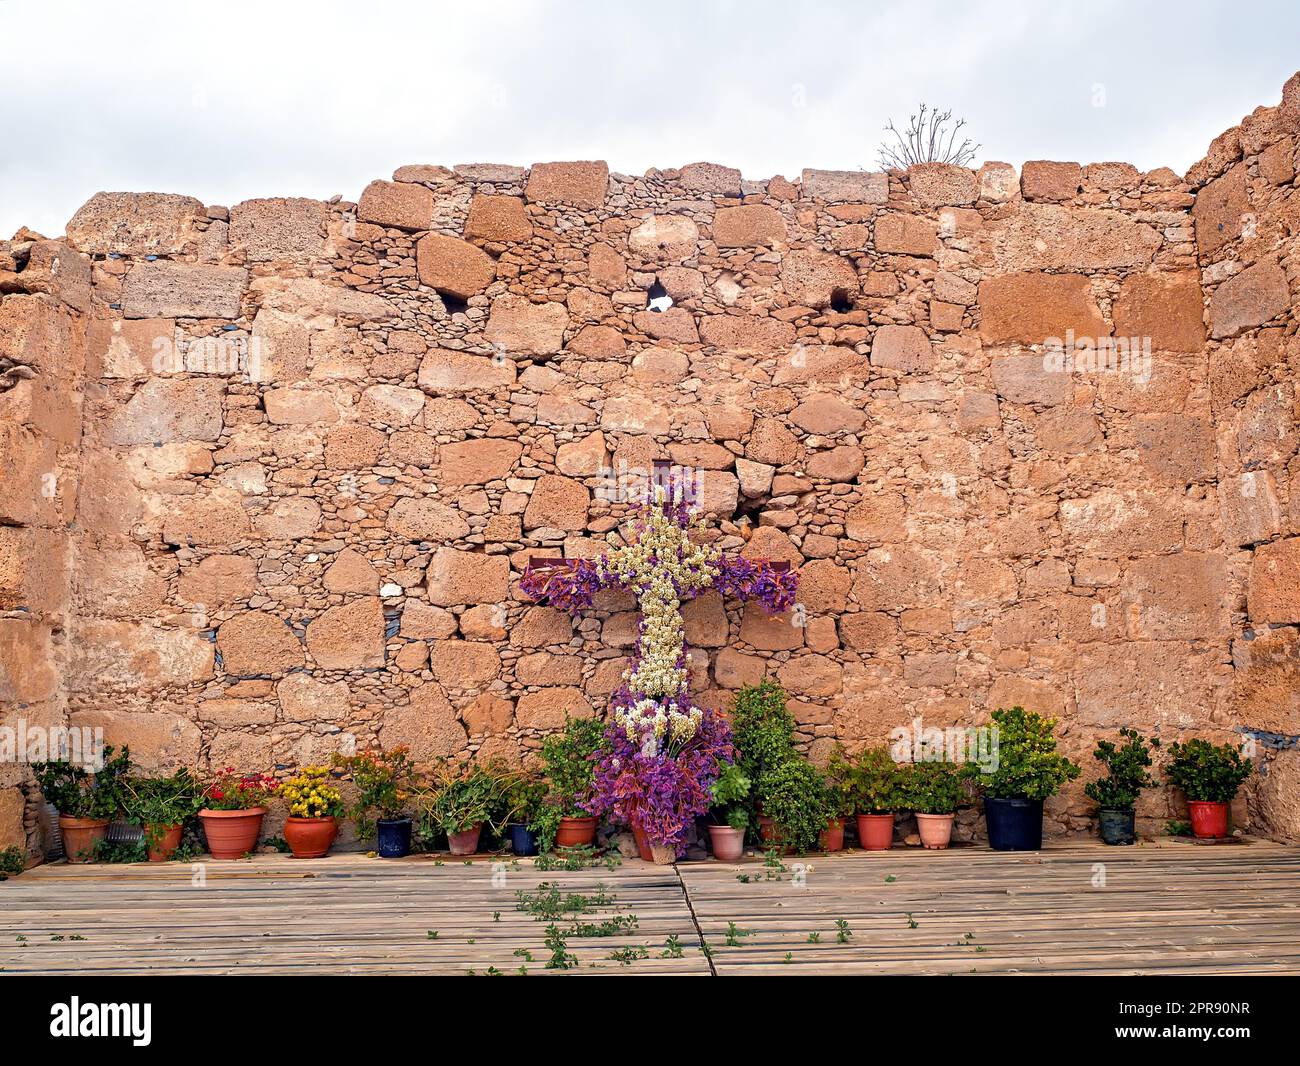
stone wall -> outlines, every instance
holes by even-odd
[[[699,698],[724,706],[734,688],[771,674],[786,686],[811,753],[884,740],[895,726],[977,724],[996,706],[1019,703],[1060,716],[1063,749],[1086,764],[1095,738],[1128,723],[1164,736],[1256,737],[1266,769],[1237,813],[1254,830],[1299,840],[1300,492],[1296,415],[1300,74],[1277,107],[1261,109],[1219,139],[1186,177],[1119,164],[927,165],[891,174],[817,171],[755,182],[714,163],[624,177],[597,162],[403,167],[350,202],[276,198],[214,208],[182,195],[99,193],[76,213],[63,240],[1,244],[0,352],[34,373],[0,396],[0,692],[7,716],[101,726],[148,765],[259,768],[319,759],[347,746],[410,744],[420,759],[473,752],[525,760],[566,715],[600,712],[636,634],[634,603],[611,594],[578,623],[518,595],[517,578],[532,555],[597,555],[625,511],[609,476],[666,459],[703,473],[704,502],[726,547],[799,567],[801,610],[785,619],[705,596],[686,611]],[[1117,337],[1150,345],[1149,367],[1055,369],[1049,340]],[[1079,782],[1048,807],[1055,832],[1090,828]],[[1163,791],[1140,809],[1148,830],[1179,810]],[[0,799],[0,836],[12,836],[19,799]]]

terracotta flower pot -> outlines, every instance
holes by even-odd
[[[167,826],[148,824],[145,827],[145,837],[147,854],[149,862],[161,862],[170,860],[179,847],[182,839],[183,826],[179,824]]]
[[[724,825],[708,825],[710,835],[714,859],[718,861],[731,862],[741,858],[744,850],[744,831]]]
[[[454,855],[472,855],[477,851],[482,828],[482,824],[478,823],[472,829],[457,833],[448,833],[449,852]]]
[[[770,817],[766,816],[760,816],[758,820],[759,822],[759,834],[760,840],[763,844],[774,845],[779,843],[779,838],[776,829],[774,820]]]
[[[238,859],[253,851],[256,846],[266,808],[257,807],[244,810],[214,810],[204,809],[199,812],[210,854],[215,859]]]
[[[596,831],[597,819],[594,815],[586,817],[562,817],[557,831],[555,842],[558,847],[568,847],[589,846],[593,844]]]
[[[826,830],[819,835],[819,845],[822,850],[828,852],[837,852],[843,850],[844,844],[844,823],[842,819],[829,819]]]
[[[292,817],[286,819],[283,833],[294,858],[312,858],[321,857],[327,854],[338,832],[336,819],[332,816],[314,818]]]
[[[655,865],[670,865],[676,862],[676,850],[673,846],[655,845],[651,845],[652,861]]]
[[[1189,800],[1187,804],[1194,837],[1205,839],[1223,838],[1228,836],[1228,825],[1229,803],[1221,801],[1193,801]]]
[[[937,850],[948,848],[951,838],[955,814],[928,814],[917,812],[915,816],[921,841],[925,848]]]
[[[856,814],[856,823],[860,846],[865,850],[889,850],[893,846],[894,814]]]
[[[653,853],[647,837],[639,823],[634,822],[632,826],[633,835],[637,846],[640,859],[649,862],[653,862]]]
[[[96,842],[105,838],[109,823],[109,819],[81,818],[70,817],[59,814],[58,821],[66,858],[69,863],[83,863],[92,861],[93,852]]]

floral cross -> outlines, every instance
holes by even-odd
[[[607,588],[634,592],[642,615],[634,657],[611,701],[612,722],[608,736],[627,748],[627,756],[599,769],[595,805],[638,820],[655,843],[679,844],[686,815],[707,806],[707,786],[716,774],[717,755],[730,752],[729,730],[690,702],[682,605],[708,589],[759,603],[770,614],[793,608],[798,579],[789,564],[725,554],[718,546],[698,543],[691,535],[700,527],[700,517],[681,479],[653,477],[625,542],[594,560],[531,560],[520,582],[523,592],[575,615],[590,607],[597,592]],[[678,783],[663,790],[674,795],[661,797],[672,810],[655,819],[655,798],[645,792],[666,777]],[[635,783],[628,783],[629,759],[645,771]]]

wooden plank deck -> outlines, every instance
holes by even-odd
[[[935,852],[906,849],[803,860],[785,859],[780,879],[766,880],[763,866],[682,865],[679,870],[719,975],[779,973],[868,974],[1121,974],[1300,974],[1300,850],[1262,842],[1218,847],[1175,842],[1109,849],[1098,842],[1052,846],[1040,853],[997,853],[974,847]],[[754,934],[725,945],[729,921]],[[844,943],[837,942],[836,918],[847,920],[852,936]],[[798,879],[800,860],[808,863],[805,882]]]
[[[632,859],[614,870],[538,871],[528,859],[500,864],[420,857],[392,862],[345,854],[305,861],[276,856],[202,864],[204,884],[194,884],[190,864],[39,867],[0,885],[0,969],[7,974],[242,973],[439,974],[497,971],[546,974],[545,924],[516,909],[516,893],[549,882],[590,895],[601,885],[615,900],[583,920],[598,921],[616,913],[636,915],[637,928],[611,937],[567,939],[581,974],[684,974],[1300,973],[1300,849],[1265,843],[1215,847],[1166,842],[1126,849],[1072,842],[1032,854],[999,854],[973,847],[935,853],[912,849],[783,860],[784,871],[770,871],[761,860],[655,867]],[[608,957],[616,950],[644,946],[649,957],[625,965]],[[682,957],[663,957],[669,935],[679,938]],[[846,920],[853,936],[837,942],[837,918]],[[750,934],[725,943],[730,922]],[[699,950],[702,933],[711,957]]]
[[[615,901],[582,920],[592,922],[619,912],[637,916],[637,929],[611,937],[569,939],[567,950],[581,961],[573,972],[602,973],[630,968],[607,957],[618,949],[643,944],[651,957],[633,964],[638,974],[709,974],[681,884],[673,870],[633,861],[616,869],[541,872],[528,860],[495,864],[484,857],[466,866],[461,860],[418,858],[395,861],[339,854],[315,861],[276,856],[203,863],[205,884],[193,885],[190,864],[44,865],[0,885],[0,965],[5,973],[81,974],[464,974],[494,967],[501,972],[558,973],[543,969],[549,953],[543,945],[546,923],[516,909],[518,890],[533,892],[542,881],[560,884],[563,890],[594,894],[602,885]],[[669,935],[680,937],[682,958],[660,958]]]

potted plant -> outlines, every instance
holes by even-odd
[[[984,792],[984,807],[990,846],[995,850],[1039,850],[1042,845],[1042,816],[1044,800],[1058,792],[1065,783],[1079,776],[1081,768],[1056,751],[1055,720],[1016,706],[1009,709],[999,708],[991,714],[998,741],[996,764],[993,768],[981,771],[976,778]]]
[[[502,822],[507,827],[512,853],[518,856],[532,856],[539,854],[536,822],[545,804],[546,783],[532,777],[518,776],[509,783],[505,791]]]
[[[211,783],[203,790],[199,814],[210,854],[215,859],[237,859],[251,853],[256,846],[267,808],[265,804],[278,788],[274,778],[260,773],[242,774],[230,767],[219,771]]]
[[[125,747],[115,754],[113,746],[106,744],[99,768],[93,771],[65,760],[54,760],[34,763],[32,768],[46,800],[56,807],[67,862],[82,863],[90,860],[99,841],[105,839],[108,825],[121,806],[125,779],[130,767],[129,748]]]
[[[913,812],[917,820],[918,834],[924,847],[931,849],[946,849],[950,844],[956,810],[963,800],[970,771],[967,765],[943,761],[921,761],[900,767],[901,780],[900,793],[901,806]]]
[[[198,783],[187,769],[182,768],[171,776],[130,780],[125,783],[123,807],[128,817],[142,826],[148,859],[152,862],[169,861],[180,847],[185,821],[196,814],[200,804]]]
[[[830,757],[825,772],[828,819],[827,825],[821,836],[820,845],[822,850],[829,852],[843,851],[845,820],[854,814],[856,805],[852,782],[852,767],[842,746],[837,743]]]
[[[539,846],[544,852],[553,845],[561,847],[591,846],[594,842],[597,819],[581,805],[592,793],[595,769],[593,760],[602,743],[604,727],[596,718],[567,718],[563,729],[546,737],[542,745],[542,755],[548,787],[547,802],[550,810],[543,812],[537,823]]]
[[[731,724],[737,764],[751,783],[748,826],[750,832],[757,832],[760,839],[770,841],[774,832],[772,819],[761,810],[761,800],[755,785],[769,770],[800,756],[794,742],[795,720],[786,703],[786,694],[780,685],[766,679],[756,685],[745,686],[738,690],[731,713]]]
[[[1108,845],[1132,845],[1135,840],[1135,806],[1142,789],[1157,783],[1148,770],[1152,763],[1152,748],[1160,745],[1158,737],[1148,741],[1134,729],[1122,728],[1119,735],[1125,742],[1119,745],[1109,740],[1099,740],[1092,756],[1106,765],[1107,775],[1084,785],[1085,794],[1098,804],[1101,839]]]
[[[711,805],[708,824],[714,859],[721,861],[736,861],[743,855],[744,837],[749,820],[747,803],[751,790],[751,782],[739,765],[732,763],[726,765],[711,787]]]
[[[848,791],[855,814],[859,845],[865,850],[888,850],[892,848],[896,811],[900,805],[900,768],[886,747],[878,746],[861,750],[848,764],[844,772]]]
[[[367,752],[349,756],[334,755],[333,764],[351,775],[358,792],[356,799],[347,812],[355,822],[359,836],[364,839],[377,837],[377,854],[383,858],[404,857],[410,853],[412,823],[405,809],[415,784],[415,769],[405,745],[385,751]]]
[[[477,851],[483,826],[489,819],[500,798],[498,782],[492,773],[474,761],[465,760],[455,764],[444,764],[435,776],[433,786],[426,799],[422,815],[447,836],[450,853],[454,855],[470,855]]]
[[[828,821],[825,779],[818,769],[802,758],[791,758],[769,769],[759,781],[757,787],[765,817],[771,818],[772,835],[769,841],[787,850],[801,853],[816,849]]]
[[[329,768],[322,765],[302,767],[298,774],[283,783],[279,788],[280,795],[286,801],[288,812],[283,832],[284,838],[294,858],[314,858],[326,855],[337,835],[337,818],[344,812],[340,791],[329,780]]]
[[[1204,839],[1218,839],[1228,837],[1229,804],[1244,781],[1252,771],[1252,763],[1241,756],[1237,749],[1228,744],[1216,746],[1203,739],[1195,738],[1184,743],[1175,743],[1170,745],[1170,761],[1166,771],[1167,779],[1185,794],[1194,836]]]

